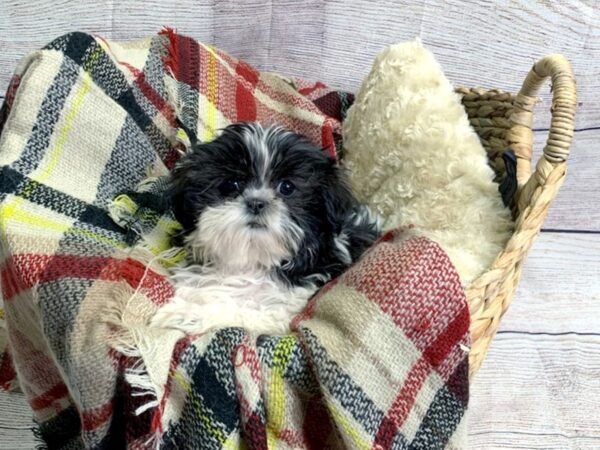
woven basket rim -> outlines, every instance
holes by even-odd
[[[515,94],[500,89],[473,87],[457,87],[456,93],[463,96],[463,104],[483,98],[510,99],[513,105],[506,134],[507,147],[513,150],[517,158],[517,178],[519,187],[514,200],[515,228],[505,247],[488,270],[471,283],[465,289],[471,313],[471,328],[472,344],[470,352],[470,376],[473,377],[481,365],[491,341],[499,326],[501,319],[511,302],[520,278],[523,263],[533,242],[539,233],[552,201],[556,196],[564,180],[572,138],[575,127],[575,114],[577,102],[575,77],[570,63],[564,56],[556,54],[547,56],[537,61],[527,75],[519,92]],[[552,98],[551,118],[546,145],[532,172],[531,166],[533,147],[533,116],[539,90],[548,78],[551,82]]]

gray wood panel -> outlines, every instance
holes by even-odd
[[[600,389],[600,234],[542,233],[534,245],[524,268],[523,276],[514,301],[504,318],[498,334],[493,341],[486,359],[472,386],[469,423],[470,448],[486,450],[501,448],[551,449],[600,449],[600,417],[598,410]]]
[[[542,233],[536,241],[525,263],[522,278],[513,302],[510,307],[501,326],[501,330],[526,333],[600,333],[600,234],[558,233]]]
[[[148,36],[167,24],[201,40],[214,43],[264,69],[320,79],[345,89],[356,90],[369,69],[373,56],[386,45],[418,36],[433,50],[448,76],[455,84],[493,86],[516,92],[535,58],[550,52],[563,52],[572,59],[578,77],[579,93],[578,129],[596,128],[576,134],[569,176],[551,211],[545,227],[549,229],[600,230],[600,191],[596,186],[600,171],[597,164],[596,142],[600,140],[600,55],[600,20],[596,2],[474,2],[455,0],[451,2],[337,1],[312,0],[303,2],[262,0],[217,2],[184,0],[137,2],[90,1],[72,2],[3,0],[5,8],[0,16],[0,96],[19,58],[67,31],[78,29],[97,33],[110,38],[126,40]],[[550,93],[545,89],[536,116],[536,128],[549,128]],[[536,134],[539,150],[543,145],[545,131]]]
[[[545,229],[600,231],[600,129],[592,129],[575,133],[568,162],[568,170],[565,182],[553,202],[543,227]],[[541,154],[547,138],[547,130],[534,133],[534,147],[533,168]]]
[[[311,0],[300,2],[293,0],[266,0],[210,2],[206,0],[155,0],[144,2],[115,2],[110,0],[54,1],[3,0],[3,10],[0,16],[0,91],[4,91],[17,61],[24,55],[67,31],[78,30],[94,32],[113,39],[132,39],[148,36],[167,24],[200,40],[215,44],[264,69],[319,79],[341,88],[355,90],[369,70],[374,56],[387,45],[419,36],[434,52],[451,80],[457,84],[497,87],[516,92],[535,59],[549,53],[558,52],[566,54],[572,61],[579,80],[580,96],[579,129],[600,124],[600,101],[597,96],[600,85],[600,19],[596,2],[563,1],[549,2],[514,1],[496,2],[454,0],[447,2],[428,0],[409,2],[358,0]],[[549,114],[545,111],[538,115],[536,127],[547,127]],[[549,104],[545,95],[544,110]]]
[[[596,0],[469,2],[464,0],[436,1],[290,0],[209,1],[205,0],[96,1],[42,0],[0,0],[0,97],[19,58],[69,30],[96,32],[108,38],[127,40],[149,36],[166,25],[200,40],[215,44],[265,70],[318,79],[340,88],[355,91],[369,70],[373,57],[386,45],[419,36],[436,56],[450,79],[457,85],[495,87],[516,92],[536,57],[559,51],[571,59],[578,79],[579,103],[577,127],[567,179],[549,213],[544,229],[561,229],[569,233],[542,233],[531,251],[518,292],[472,388],[469,432],[471,448],[600,449],[600,415],[597,411],[600,390],[600,234],[570,233],[574,231],[600,231],[600,202],[598,148],[600,130],[600,2]],[[33,448],[30,414],[22,397],[0,393],[0,449]],[[550,98],[546,88],[536,114],[535,128],[548,129]],[[536,153],[540,152],[546,136],[544,131],[536,132]]]
[[[495,338],[487,358],[472,385],[469,422],[469,448],[485,450],[503,448],[536,449],[600,449],[600,432],[598,414],[598,400],[600,396],[600,336],[553,336],[501,335]],[[510,324],[508,317],[505,323]]]

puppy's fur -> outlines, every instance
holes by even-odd
[[[193,149],[182,158],[172,173],[169,192],[174,214],[183,227],[182,237],[191,257],[188,265],[177,268],[173,275],[177,290],[173,301],[159,310],[153,322],[162,326],[174,327],[190,333],[204,332],[209,329],[230,326],[240,326],[256,333],[286,333],[292,317],[302,310],[310,296],[327,281],[338,275],[362,254],[378,236],[379,226],[367,208],[358,204],[349,187],[345,174],[334,159],[303,137],[279,127],[264,128],[257,124],[246,123],[228,126],[218,138],[207,144],[193,143]]]

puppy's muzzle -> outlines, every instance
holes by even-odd
[[[250,198],[245,200],[247,212],[251,214],[257,216],[263,213],[265,209],[266,209],[268,205],[268,201],[264,199],[260,198]]]

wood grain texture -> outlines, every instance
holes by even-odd
[[[501,448],[554,449],[600,449],[600,415],[598,411],[600,389],[600,234],[542,233],[534,245],[531,253],[525,264],[521,283],[514,300],[505,317],[485,361],[472,386],[469,424],[470,448],[484,450]]]
[[[530,333],[600,333],[600,234],[542,233],[536,241],[525,263],[522,278],[513,301],[501,325],[501,332],[506,331]]]
[[[583,230],[594,231],[600,231],[600,155],[598,143],[600,142],[600,129],[592,129],[575,133],[568,162],[568,171],[566,179],[557,196],[552,203],[548,216],[544,224],[544,229]],[[535,151],[534,162],[540,156],[547,137],[547,132],[536,132],[534,141]]]
[[[548,215],[545,229],[600,231],[600,164],[597,150],[600,132],[600,1],[517,1],[493,2],[457,0],[446,1],[340,0],[284,0],[214,1],[204,0],[94,1],[44,0],[0,0],[0,98],[20,57],[72,29],[92,32],[114,39],[131,40],[156,33],[163,26],[173,26],[180,32],[214,44],[264,69],[321,80],[339,88],[355,91],[370,69],[374,56],[387,45],[419,36],[435,55],[450,79],[457,85],[495,87],[516,93],[534,60],[548,53],[564,53],[572,62],[578,80],[579,106],[576,133],[573,144],[567,179]],[[600,234],[543,233],[535,243],[526,264],[519,290],[472,388],[470,419],[470,447],[477,449],[515,448],[542,449],[600,449],[600,285]],[[29,408],[21,397],[0,392],[0,449],[34,448]],[[550,93],[545,88],[535,116],[535,128],[547,129],[549,125]],[[547,134],[541,130],[535,134],[537,158]]]
[[[3,0],[4,7],[0,14],[0,95],[4,90],[19,58],[69,30],[79,29],[96,33],[115,39],[128,40],[151,35],[165,25],[173,26],[181,32],[218,45],[264,69],[321,79],[345,89],[356,90],[369,69],[374,56],[386,45],[418,36],[433,50],[450,79],[459,84],[497,87],[516,92],[535,58],[551,52],[564,52],[573,62],[579,83],[579,107],[577,125],[579,129],[595,128],[577,133],[574,141],[569,176],[551,210],[545,228],[552,229],[600,230],[600,189],[596,189],[600,172],[594,143],[600,139],[600,11],[594,7],[599,2],[498,2],[489,7],[482,1],[472,3],[458,0],[443,3],[430,0],[421,2],[314,0],[300,2],[263,0],[214,2],[206,0],[123,2],[85,0],[80,2],[43,0],[34,3],[21,0]],[[536,128],[547,129],[549,125],[550,91],[546,88],[535,116]],[[547,133],[539,131],[536,135],[537,150],[541,150]]]
[[[600,449],[600,419],[598,413],[598,400],[600,396],[600,336],[548,336],[504,335],[500,334],[493,342],[486,360],[472,385],[469,424],[469,448],[485,450],[501,448],[552,449]],[[511,325],[507,317],[506,325]]]
[[[444,2],[425,0],[418,2],[383,0],[308,0],[301,2],[293,0],[263,0],[214,2],[206,0],[153,0],[145,2],[42,0],[35,2],[20,0],[4,0],[0,18],[0,92],[4,91],[17,61],[28,52],[40,47],[55,37],[73,30],[94,32],[109,38],[126,40],[149,36],[165,25],[177,28],[180,32],[219,46],[263,69],[324,80],[334,86],[355,91],[368,71],[375,55],[387,45],[419,36],[436,55],[451,80],[459,85],[496,87],[516,93],[534,60],[548,53],[562,52],[572,60],[579,81],[580,101],[578,128],[586,128],[600,123],[600,15],[596,2],[531,2],[526,0],[488,3],[481,0],[470,2],[459,0]],[[548,127],[549,96],[546,91],[536,122],[537,128]]]

